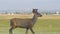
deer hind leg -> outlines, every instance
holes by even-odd
[[[28,34],[28,29],[30,28],[26,28],[26,34]]]
[[[12,30],[16,28],[17,27],[11,27],[9,30],[9,34],[13,34]]]
[[[34,34],[35,34],[32,28],[30,28],[30,31]]]

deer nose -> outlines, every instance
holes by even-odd
[[[42,17],[42,15],[39,16]]]

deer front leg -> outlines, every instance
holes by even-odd
[[[31,32],[34,34],[35,34],[32,28],[30,28]]]
[[[28,28],[26,28],[26,34],[28,34]]]

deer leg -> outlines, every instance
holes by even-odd
[[[30,28],[30,31],[34,34],[35,34],[32,28]]]
[[[26,34],[28,34],[28,28],[26,28]]]
[[[9,30],[9,34],[13,34],[12,31],[12,30],[16,28],[11,27]]]

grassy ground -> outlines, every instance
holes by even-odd
[[[36,34],[60,34],[60,19],[57,19],[55,17],[54,18],[51,17],[52,19],[49,18],[48,20],[47,17],[46,18],[45,17],[41,17],[42,19],[38,19],[32,30],[33,29],[35,31]],[[10,23],[9,23],[10,18],[9,17],[3,16],[0,17],[0,34],[8,34],[9,33]],[[25,34],[25,29],[22,29],[22,28],[18,28],[13,31],[14,34]],[[31,34],[30,30],[29,30],[29,34]],[[45,18],[44,20],[43,18]],[[11,17],[11,16],[10,16]],[[58,17],[57,17],[58,18]],[[8,18],[9,18],[9,19]],[[54,18],[55,18],[55,19]]]

